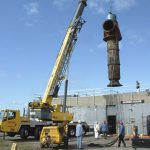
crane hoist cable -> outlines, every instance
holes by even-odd
[[[109,0],[109,12],[112,12],[112,0]]]

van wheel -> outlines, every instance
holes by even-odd
[[[69,132],[69,134],[71,137],[75,136],[75,129],[71,129]]]
[[[29,135],[29,131],[27,127],[22,127],[20,131],[20,136],[23,140],[27,139],[27,138]]]

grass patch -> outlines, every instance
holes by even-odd
[[[10,150],[12,143],[12,142],[5,140],[0,139],[0,148],[5,150],[9,149]]]
[[[41,148],[36,145],[36,147],[33,143],[33,145],[29,145],[23,144],[18,143],[18,150],[41,150]]]

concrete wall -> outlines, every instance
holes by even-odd
[[[116,116],[117,122],[121,120],[125,122],[126,128],[126,132],[129,134],[133,131],[131,130],[134,125],[138,125],[139,134],[145,134],[147,133],[146,124],[146,116],[150,114],[150,97],[146,92],[142,92],[136,93],[138,92],[134,92],[132,93],[120,93],[108,95],[99,96],[75,97],[69,97],[67,98],[67,102],[68,110],[73,113],[74,113],[74,121],[80,120],[85,121],[91,125],[93,125],[96,121],[101,122],[107,118],[106,116],[112,116],[110,115]],[[144,103],[137,103],[123,104],[120,102],[133,102],[136,100],[144,100]],[[53,103],[57,103],[62,104],[63,98],[56,98],[58,99],[54,99]]]

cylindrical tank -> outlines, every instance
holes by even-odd
[[[112,87],[123,86],[119,83],[120,77],[120,67],[119,50],[119,41],[122,39],[118,24],[117,20],[116,19],[116,15],[109,13],[107,19],[103,24],[104,34],[104,41],[107,42],[107,46],[108,60],[108,74],[110,82],[108,85],[108,87]]]

